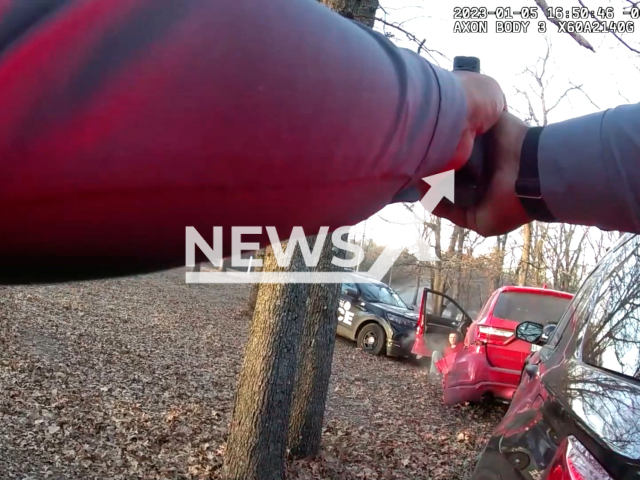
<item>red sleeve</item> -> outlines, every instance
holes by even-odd
[[[466,108],[462,90],[454,76],[411,52],[396,48],[385,38],[340,17],[313,0],[107,0],[0,0],[0,202],[2,282],[20,281],[19,272],[71,276],[74,269],[88,275],[109,274],[108,270],[139,271],[185,265],[185,227],[192,226],[211,242],[213,226],[224,227],[226,254],[231,250],[227,236],[231,226],[275,226],[283,237],[299,224],[311,235],[324,225],[333,228],[357,223],[384,207],[402,187],[422,177],[443,171],[459,140]]]

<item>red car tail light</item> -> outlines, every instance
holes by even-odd
[[[574,436],[568,436],[562,443],[558,449],[550,466],[548,471],[547,480],[613,480],[613,478],[606,472],[602,466],[585,447]]]
[[[496,344],[500,345],[506,343],[507,340],[514,336],[514,331],[506,329],[479,325],[476,334],[476,341],[491,344]]]

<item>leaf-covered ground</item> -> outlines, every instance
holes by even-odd
[[[248,293],[247,285],[201,285],[189,287],[184,282],[183,269],[141,277],[74,284],[0,288],[0,478],[25,480],[154,479],[218,479],[233,399],[235,379],[239,371],[249,322],[243,313]],[[347,341],[337,341],[322,455],[314,460],[289,460],[289,479],[412,479],[454,480],[468,477],[488,435],[504,411],[502,407],[443,407],[440,389],[420,368],[407,362],[368,356]]]

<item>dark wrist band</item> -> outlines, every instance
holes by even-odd
[[[519,198],[522,205],[529,215],[532,220],[538,220],[546,222],[553,222],[557,220],[549,210],[542,196],[539,174],[538,163],[538,147],[540,136],[545,127],[530,127],[527,132],[524,139],[521,150],[519,172],[515,187],[516,194]]]

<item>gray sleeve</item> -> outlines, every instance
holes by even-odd
[[[538,152],[541,189],[549,209],[560,222],[598,227],[604,230],[617,230],[640,234],[640,104],[627,105],[547,126],[541,134]]]
[[[395,130],[404,137],[405,147],[401,154],[407,160],[415,152],[423,157],[411,180],[419,182],[424,176],[442,172],[454,154],[462,134],[467,112],[466,96],[461,83],[457,76],[450,71],[429,62],[418,54],[408,49],[396,47],[390,40],[380,33],[354,22],[365,33],[376,40],[393,66],[393,71],[399,87],[398,91],[404,107],[396,122]]]

